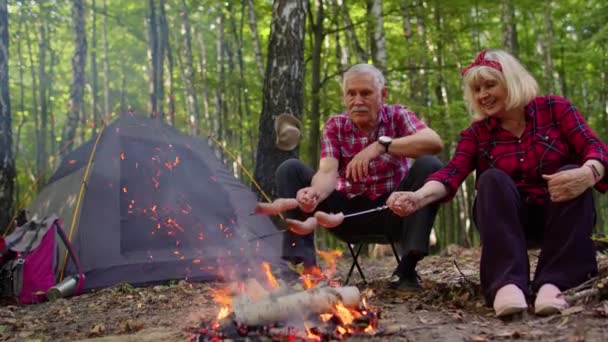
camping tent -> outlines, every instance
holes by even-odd
[[[157,119],[123,115],[103,130],[100,134],[65,156],[55,173],[28,209],[31,217],[42,218],[54,213],[60,217],[79,258],[86,276],[85,289],[105,287],[121,282],[136,284],[156,283],[174,279],[192,279],[207,280],[227,276],[226,272],[247,270],[264,260],[273,263],[279,261],[280,235],[258,240],[254,238],[276,230],[268,217],[251,215],[257,198],[227,170],[204,141],[186,135]],[[59,252],[60,267],[68,274],[75,272],[72,262]]]

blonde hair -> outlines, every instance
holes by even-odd
[[[381,71],[374,66],[370,64],[360,63],[362,64],[356,64],[352,66],[344,73],[342,83],[342,91],[345,92],[347,82],[352,76],[357,75],[366,74],[372,76],[374,84],[378,91],[381,91],[385,86],[385,79]]]
[[[496,80],[504,86],[507,91],[506,110],[523,107],[531,101],[538,93],[538,83],[534,78],[517,59],[508,53],[502,50],[488,50],[485,56],[485,60],[490,60],[498,62],[502,68],[502,72],[490,66],[482,65],[475,65],[468,70],[463,77],[464,91],[464,97],[470,112],[472,112],[474,120],[479,120],[486,117],[474,98],[473,89],[474,85],[479,83],[483,79],[488,80]]]

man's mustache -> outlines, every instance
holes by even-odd
[[[365,111],[369,111],[369,107],[365,106],[354,106],[351,110],[351,112]]]

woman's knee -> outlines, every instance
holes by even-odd
[[[477,184],[478,189],[483,188],[489,186],[493,187],[497,185],[504,185],[506,181],[506,183],[514,183],[509,175],[505,172],[499,169],[492,168],[485,171],[478,177]]]

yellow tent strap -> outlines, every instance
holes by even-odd
[[[251,174],[238,160],[236,156],[232,153],[225,147],[224,147],[222,143],[216,139],[211,135],[209,135],[210,139],[211,139],[225,152],[236,162],[239,167],[246,175],[252,182],[257,189],[259,190],[262,195],[268,202],[272,202],[272,201],[268,195],[264,192],[260,185],[256,182],[254,178]]]
[[[3,232],[2,237],[6,237],[6,235],[8,235],[9,230],[13,222],[15,221],[21,210],[22,209],[17,209],[19,210],[15,210],[15,212],[11,219],[9,221]],[[19,204],[19,205],[16,206],[16,208],[23,208],[23,206]]]
[[[98,144],[103,133],[106,127],[105,122],[98,135],[94,144],[88,160],[83,178],[77,199],[72,219],[68,237],[68,241],[72,242],[72,239],[77,219],[77,216],[79,212],[88,179],[89,174],[92,163]],[[60,275],[59,281],[63,281],[65,269],[67,265],[68,251],[66,250],[64,257],[63,264]]]

